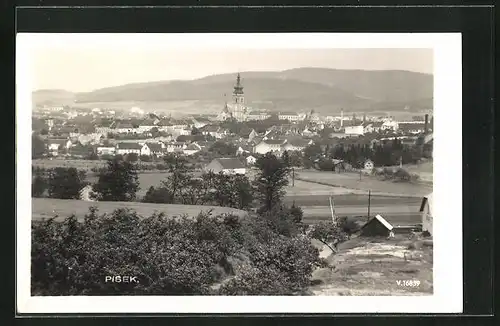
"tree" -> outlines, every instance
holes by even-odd
[[[146,193],[143,199],[142,198],[142,202],[151,203],[172,203],[172,195],[170,191],[166,188],[164,187],[160,187],[156,188],[152,186],[151,186]]]
[[[150,132],[152,137],[155,138],[159,137],[161,134],[158,128],[159,127],[154,127],[152,128],[151,128]]]
[[[33,134],[32,137],[32,158],[35,159],[42,157],[45,154],[46,148],[44,141],[37,135]]]
[[[139,158],[139,155],[136,153],[128,153],[127,155],[126,153],[125,159],[126,161],[131,162],[137,162]]]
[[[34,176],[32,184],[32,196],[35,197],[42,197],[47,189],[48,185],[47,180],[43,172],[39,169],[35,169],[34,172]]]
[[[139,190],[139,183],[136,168],[132,163],[115,159],[107,162],[106,168],[99,172],[97,183],[93,185],[93,192],[91,196],[93,198],[102,201],[131,201],[135,199],[137,190]]]
[[[281,158],[283,162],[286,167],[291,167],[291,161],[290,157],[289,152],[285,150],[283,153]]]
[[[233,156],[236,154],[237,148],[234,144],[222,142],[223,141],[217,141],[210,147],[209,151],[212,152],[217,155],[222,156]]]
[[[183,187],[187,187],[191,179],[191,176],[187,174],[190,169],[187,164],[186,158],[178,155],[170,154],[166,156],[165,155],[164,160],[167,166],[167,168],[170,174],[162,183],[163,187],[167,188],[171,193],[172,203],[175,203],[177,200],[182,201],[181,196],[181,192]]]
[[[320,145],[318,144],[311,144],[313,145],[308,145],[304,150],[304,158],[306,158],[312,160],[316,159],[317,158],[323,154],[323,151]]]
[[[198,128],[194,127],[193,127],[191,131],[191,135],[197,135],[201,134],[200,130]]]
[[[314,225],[309,233],[310,237],[318,240],[324,244],[331,249],[333,253],[337,253],[337,245],[342,242],[348,240],[349,236],[338,226],[330,222],[321,222],[321,223]]]
[[[71,167],[70,168],[56,167],[49,172],[48,187],[48,194],[50,198],[69,199],[78,199],[80,196],[80,191],[85,185],[85,171],[79,171],[75,168]]]
[[[91,160],[95,160],[99,159],[98,154],[93,151],[91,152],[90,152],[88,156],[87,155],[86,159]]]
[[[265,210],[269,211],[276,205],[280,203],[285,193],[284,189],[288,184],[288,178],[290,170],[284,163],[271,153],[266,153],[265,155],[258,158],[256,164],[260,171],[256,176],[254,183],[257,193],[261,200],[261,203]]]
[[[151,160],[151,156],[145,155],[141,155],[140,158],[141,161],[146,162],[150,162]]]

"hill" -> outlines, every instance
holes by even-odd
[[[298,68],[277,72],[241,72],[247,105],[276,111],[314,109],[321,113],[328,113],[343,108],[347,111],[365,110],[372,111],[379,110],[394,111],[401,110],[408,105],[412,111],[432,108],[433,86],[433,76],[414,72],[390,70],[382,71],[342,70],[319,68]],[[160,81],[156,82],[138,83],[100,89],[90,92],[73,94],[77,103],[147,102],[198,101],[205,106],[222,104],[226,93],[229,101],[236,73],[215,75],[193,80]],[[56,93],[59,98],[65,98]]]
[[[33,102],[37,105],[49,105],[47,106],[56,105],[68,105],[74,102],[76,94],[65,90],[49,89],[45,90],[37,90],[32,93],[32,98]]]

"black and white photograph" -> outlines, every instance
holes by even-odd
[[[461,312],[461,145],[455,140],[461,137],[460,34],[46,34],[18,34],[17,60],[18,184],[17,256],[18,305],[32,312],[309,312]]]

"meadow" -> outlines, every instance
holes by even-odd
[[[240,210],[226,207],[212,206],[185,205],[165,204],[156,204],[133,202],[93,202],[74,200],[53,199],[47,198],[32,198],[32,220],[38,220],[46,218],[51,218],[57,215],[59,220],[63,219],[73,214],[80,220],[89,212],[89,208],[93,206],[98,208],[99,213],[111,213],[115,210],[121,208],[126,208],[134,210],[139,216],[147,217],[155,213],[163,212],[167,216],[171,217],[185,215],[191,217],[195,217],[201,212],[206,212],[212,210],[214,215],[221,214],[227,214],[231,213],[240,216],[246,216],[247,212]]]
[[[296,174],[296,179],[312,183],[350,189],[351,190],[366,191],[370,190],[372,194],[383,195],[392,195],[414,197],[422,197],[432,192],[432,184],[415,183],[384,181],[369,175],[361,175],[358,173],[338,173],[326,171],[302,170]]]

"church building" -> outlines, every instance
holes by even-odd
[[[235,119],[240,122],[242,121],[246,121],[247,119],[248,108],[245,106],[243,86],[241,84],[241,78],[239,73],[238,73],[232,96],[233,102],[227,104],[227,100],[224,107],[222,111],[217,118],[220,122],[229,119]]]

